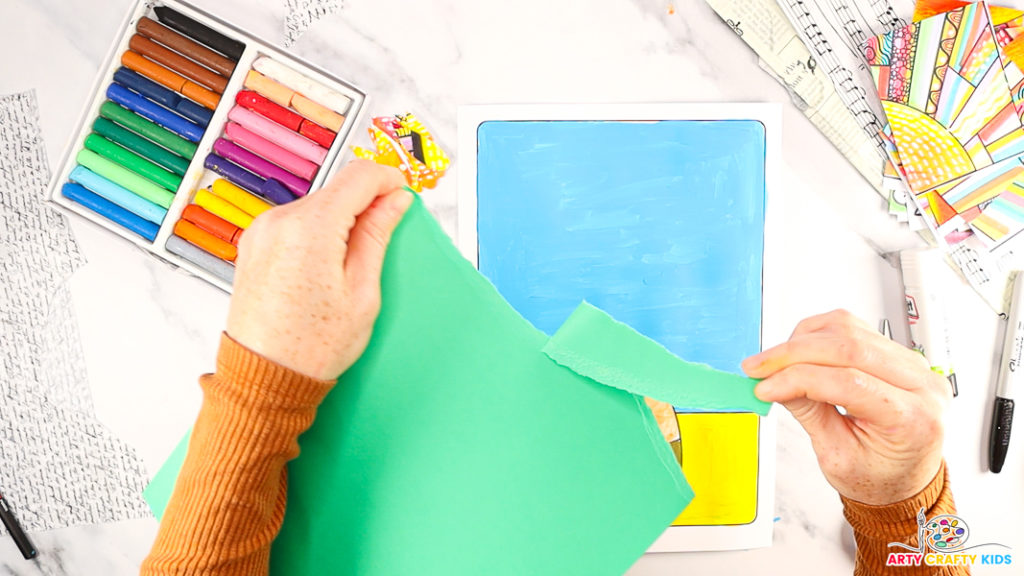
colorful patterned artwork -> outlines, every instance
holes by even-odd
[[[929,2],[929,13],[944,7],[954,8],[869,40],[863,48],[890,126],[883,136],[889,143],[889,151],[932,226],[949,245],[975,234],[992,249],[1024,228],[1024,218],[1017,209],[1024,182],[1024,167],[1019,158],[1024,152],[1024,74],[1012,54],[1019,52],[1017,39],[1024,26],[1024,12],[1000,8],[989,9],[985,3]]]

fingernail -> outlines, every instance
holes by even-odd
[[[757,370],[761,365],[763,361],[763,352],[752,356],[745,359],[741,362],[741,368],[749,375],[753,371]]]
[[[762,401],[771,401],[771,396],[774,389],[774,385],[764,379],[756,385],[754,391],[755,395]]]
[[[405,192],[398,194],[392,205],[395,210],[400,214],[403,214],[411,205],[414,199],[413,193],[406,190]]]

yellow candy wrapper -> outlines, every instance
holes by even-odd
[[[379,117],[374,118],[369,132],[374,148],[373,150],[354,146],[353,151],[357,158],[372,160],[377,163],[398,168],[404,175],[410,188],[417,192],[435,187],[440,178],[444,176],[450,164],[450,160],[429,131],[412,113],[403,115]]]

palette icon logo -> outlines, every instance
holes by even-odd
[[[951,552],[959,550],[965,546],[969,533],[969,529],[966,523],[956,515],[938,515],[925,524],[925,536],[924,541],[929,548],[937,552]]]
[[[890,542],[888,548],[901,548],[911,552],[890,552],[885,566],[933,566],[1010,565],[1012,561],[1012,554],[995,554],[967,553],[968,551],[991,547],[1009,548],[997,543],[976,544],[968,547],[967,543],[970,532],[969,526],[961,517],[950,514],[943,514],[935,516],[929,520],[925,517],[925,509],[921,508],[917,514],[918,532],[918,547],[913,547],[901,542]]]

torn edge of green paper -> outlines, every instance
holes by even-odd
[[[753,392],[758,380],[718,370],[704,364],[688,362],[676,356],[661,345],[613,318],[584,300],[541,350],[557,363],[591,380],[639,395],[666,402],[678,408],[710,412],[744,411],[766,416],[772,404],[758,399]]]

